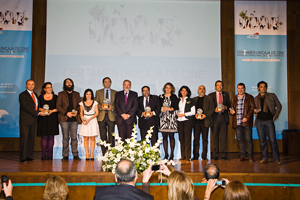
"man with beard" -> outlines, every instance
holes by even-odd
[[[58,93],[56,107],[59,112],[58,115],[59,122],[61,126],[63,135],[63,159],[61,160],[68,160],[69,150],[69,139],[71,136],[71,145],[72,153],[74,157],[75,160],[79,160],[77,146],[78,148],[77,139],[77,129],[79,120],[79,116],[80,106],[79,107],[80,99],[80,95],[77,91],[73,91],[74,87],[74,83],[73,83],[72,79],[68,78],[66,79],[65,79],[63,83],[63,89],[65,90]]]

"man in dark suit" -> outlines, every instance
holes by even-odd
[[[158,137],[158,130],[160,109],[160,102],[158,96],[154,95],[150,95],[150,89],[148,86],[144,86],[143,88],[142,86],[142,94],[144,95],[139,97],[139,107],[137,113],[138,119],[139,117],[138,124],[141,134],[141,140],[145,139],[147,132],[150,128],[150,127],[154,126],[153,129],[151,140],[151,145],[154,146],[154,145],[157,141]],[[150,112],[144,110],[148,107],[152,108]]]
[[[133,162],[129,160],[121,160],[117,165],[115,171],[115,180],[118,184],[118,185],[98,187],[96,190],[94,200],[119,200],[123,199],[134,200],[141,200],[139,199],[148,200],[154,200],[153,196],[134,187],[138,178],[137,172],[135,166]],[[148,182],[153,172],[149,167],[148,169],[144,171],[143,176],[143,184],[148,184]]]
[[[202,132],[202,145],[203,149],[201,157],[202,157],[202,160],[208,161],[207,156],[208,135],[209,127],[213,126],[212,114],[214,113],[214,105],[211,97],[206,95],[205,94],[205,86],[202,85],[198,87],[198,94],[200,95],[192,99],[194,100],[196,107],[196,112],[200,109],[202,110],[202,114],[195,113],[197,114],[195,116],[196,120],[194,126],[194,143],[193,152],[194,158],[193,156],[192,160],[198,160],[199,156],[199,147],[200,135]]]
[[[100,136],[101,140],[106,141],[111,144],[111,148],[115,146],[115,139],[112,133],[114,133],[115,123],[116,112],[115,109],[115,99],[116,91],[110,88],[111,86],[111,80],[108,76],[103,79],[103,84],[104,88],[96,91],[96,95],[95,99],[98,103],[99,104],[98,109],[99,107],[98,123],[100,131]],[[106,152],[107,148],[102,145],[101,146],[103,156]],[[107,108],[103,102],[104,98],[109,100]]]
[[[35,86],[35,84],[33,80],[27,80],[26,83],[26,90],[22,92],[19,96],[20,110],[19,120],[20,132],[20,144],[19,148],[20,156],[20,162],[32,161],[34,160],[32,157],[33,155],[35,136],[36,127],[37,123],[37,119],[39,114],[44,116],[44,113],[38,111],[38,101],[37,94],[33,91]]]
[[[219,80],[215,82],[215,86],[216,92],[211,93],[210,95],[213,100],[214,104],[215,111],[212,116],[213,118],[213,125],[212,129],[213,133],[213,160],[218,160],[219,158],[219,137],[220,135],[220,140],[221,148],[220,155],[223,160],[228,161],[230,160],[227,157],[227,130],[229,122],[228,109],[230,106],[230,102],[229,95],[228,93],[223,91],[223,81]]]
[[[123,90],[116,93],[115,102],[115,107],[117,115],[116,116],[116,122],[118,129],[119,135],[122,139],[124,141],[126,139],[131,137],[133,126],[137,122],[136,117],[136,113],[138,109],[139,104],[138,103],[138,96],[136,92],[130,90],[131,86],[131,81],[127,80],[123,80]]]
[[[79,104],[81,100],[78,92],[74,91],[74,84],[72,79],[68,78],[64,80],[63,87],[64,91],[59,92],[57,99],[56,107],[59,112],[58,115],[58,119],[62,129],[63,137],[63,159],[64,161],[68,160],[69,154],[69,141],[71,137],[71,147],[72,153],[74,157],[74,160],[81,160],[78,155],[77,146],[78,148],[77,133],[78,124],[80,121],[79,117],[80,108]]]

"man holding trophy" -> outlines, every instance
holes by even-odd
[[[158,96],[154,95],[150,95],[150,89],[148,86],[144,86],[143,88],[142,86],[142,96],[139,97],[139,107],[137,113],[138,119],[139,117],[138,123],[139,129],[140,127],[141,139],[145,139],[148,130],[153,126],[153,130],[151,140],[151,144],[153,147],[158,138],[158,134],[159,116],[161,107],[160,106],[160,102]]]
[[[99,106],[98,105],[99,112],[98,119],[98,123],[100,131],[100,136],[101,140],[106,141],[111,144],[111,148],[115,146],[115,139],[112,133],[114,133],[116,112],[114,107],[116,91],[110,88],[111,86],[111,80],[108,76],[103,79],[103,84],[104,88],[96,91],[96,96],[95,100],[98,102]],[[107,148],[102,145],[101,146],[103,156],[106,152]]]
[[[219,159],[219,152],[222,160],[229,161],[227,157],[227,130],[229,122],[228,109],[230,106],[230,102],[229,95],[228,93],[223,91],[223,83],[220,79],[215,82],[215,86],[216,92],[211,93],[210,96],[212,97],[214,104],[215,111],[212,116],[213,120],[213,125],[212,129],[213,133],[213,160],[217,160]],[[220,152],[219,151],[219,137],[220,135],[220,140],[221,148]]]
[[[203,161],[208,161],[207,156],[208,134],[209,127],[212,127],[213,123],[212,119],[212,115],[214,112],[214,105],[211,97],[206,95],[205,94],[206,91],[205,86],[201,85],[198,88],[198,92],[199,96],[193,98],[194,101],[196,105],[196,112],[195,116],[196,120],[194,126],[194,139],[193,156],[192,160],[198,160],[199,156],[199,151],[200,143],[199,145],[200,137],[201,132],[202,134],[202,143],[203,149],[202,154],[201,156]]]

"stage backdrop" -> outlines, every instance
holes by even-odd
[[[19,137],[19,105],[18,98],[19,94],[26,89],[25,84],[26,80],[30,78],[31,72],[31,52],[32,30],[32,0],[0,0],[0,137]]]
[[[288,128],[287,73],[287,39],[286,35],[287,31],[286,8],[286,1],[235,1],[235,74],[236,85],[241,82],[245,83],[247,92],[255,97],[258,93],[257,88],[257,83],[262,80],[268,83],[268,92],[275,93],[282,104],[282,110],[278,120],[275,121],[277,139],[282,139],[282,130]],[[253,138],[258,139],[257,131],[255,127],[253,129]]]
[[[112,88],[116,90],[122,90],[122,84],[124,79],[132,80],[132,90],[137,91],[141,96],[141,86],[149,85],[152,94],[158,95],[163,93],[162,89],[165,82],[172,82],[176,88],[176,95],[182,84],[190,87],[193,96],[197,96],[197,87],[202,84],[206,86],[208,93],[214,91],[214,84],[221,76],[220,45],[220,1],[152,1],[148,0],[142,1],[90,1],[82,1],[58,0],[48,0],[47,5],[47,47],[45,80],[53,83],[55,94],[62,90],[62,83],[65,78],[69,77],[73,79],[75,84],[75,90],[83,94],[86,88],[91,88],[94,92],[102,87],[102,79],[108,75],[112,80]],[[56,151],[54,156],[61,157],[61,149],[62,143],[60,134],[55,141]],[[176,152],[180,151],[177,134],[176,133]],[[83,149],[79,156],[85,156]],[[178,153],[175,158],[180,158]],[[80,143],[82,147],[82,138]]]

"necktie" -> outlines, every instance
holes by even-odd
[[[146,97],[146,108],[149,104],[148,97]]]
[[[35,105],[35,109],[37,112],[37,107],[35,98],[33,93],[32,91],[31,95]]]
[[[223,104],[222,99],[222,93],[219,93],[219,104]]]
[[[127,103],[127,97],[128,99],[127,95],[127,91],[125,94],[125,106]]]
[[[109,97],[108,90],[106,90],[106,97],[104,98],[108,99]]]

